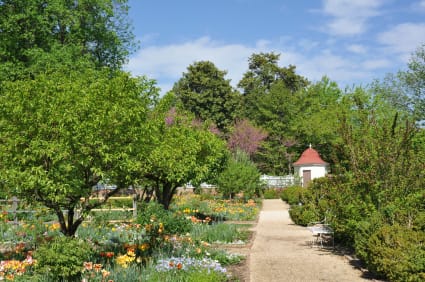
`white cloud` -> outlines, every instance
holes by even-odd
[[[367,48],[365,46],[358,44],[352,44],[347,46],[347,50],[353,53],[358,54],[365,54],[367,52]]]
[[[391,29],[378,35],[378,40],[381,44],[385,45],[388,50],[400,56],[401,59],[405,62],[409,59],[411,54],[422,44],[425,43],[425,23],[404,23],[397,25]]]
[[[226,70],[228,73],[226,78],[231,79],[231,83],[235,86],[242,77],[243,73],[247,70],[248,59],[254,52],[261,52],[267,49],[269,42],[265,40],[259,40],[255,47],[250,47],[239,44],[225,44],[216,42],[207,37],[201,37],[201,38],[179,44],[174,44],[162,46],[151,46],[141,49],[134,57],[130,58],[129,62],[125,68],[130,71],[135,75],[146,75],[150,78],[155,79],[161,78],[159,85],[163,91],[167,91],[171,89],[173,83],[177,81],[187,69],[187,67],[197,61],[211,61],[221,70]]]
[[[322,12],[334,18],[327,24],[327,32],[333,35],[342,36],[349,36],[363,34],[367,29],[367,20],[372,17],[379,15],[379,9],[384,1],[380,0],[358,0],[354,1],[350,0],[324,0]]]
[[[183,72],[187,72],[187,67],[196,61],[212,61],[219,69],[228,71],[226,78],[230,79],[233,86],[237,84],[248,69],[248,59],[253,53],[266,52],[273,52],[281,54],[279,66],[295,65],[297,73],[313,81],[318,81],[325,75],[339,83],[341,87],[361,81],[367,81],[377,77],[372,71],[384,67],[389,63],[376,57],[372,60],[363,62],[356,62],[357,58],[348,57],[335,49],[326,49],[316,53],[306,52],[298,47],[304,45],[314,46],[315,43],[303,40],[295,41],[282,47],[279,40],[275,42],[260,39],[253,47],[240,44],[228,44],[221,42],[217,42],[208,37],[202,37],[197,39],[182,43],[159,46],[149,46],[139,51],[129,62],[126,69],[135,75],[146,75],[150,78],[157,79],[158,85],[164,93],[171,89],[174,83],[180,79]],[[361,45],[351,45],[352,51],[362,52],[366,48]]]
[[[336,81],[342,86],[345,84],[353,83],[361,79],[369,78],[370,74],[362,69],[357,67],[352,61],[340,55],[335,54],[329,50],[325,50],[325,51],[312,57],[306,58],[301,58],[303,59],[297,63],[297,68],[301,74],[314,81],[320,80],[324,75],[328,76],[331,80]]]
[[[385,59],[377,59],[375,60],[367,60],[362,63],[362,65],[365,69],[370,70],[380,69],[389,67],[390,65],[391,67],[391,63],[389,60]]]

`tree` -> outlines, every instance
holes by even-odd
[[[126,60],[129,53],[133,51],[135,46],[133,35],[126,17],[128,8],[125,0],[95,0],[91,1],[35,0],[22,1],[16,0],[5,0],[0,2],[0,62],[2,75],[9,79],[15,79],[21,77],[26,70],[37,62],[43,52],[45,56],[53,53],[55,58],[60,58],[60,53],[72,51],[72,57],[74,61],[82,56],[87,55],[97,67],[107,66],[116,69],[120,68]],[[27,75],[33,75],[32,71],[26,71]],[[44,63],[49,64],[47,59]]]
[[[412,95],[414,113],[417,120],[425,123],[425,44],[422,44],[416,51],[411,58],[408,65],[409,69],[407,72],[401,74],[404,82],[406,84]]]
[[[226,132],[228,126],[234,121],[237,116],[238,112],[239,99],[238,94],[230,85],[230,80],[225,79],[226,71],[219,70],[212,62],[206,61],[199,61],[189,66],[187,73],[183,73],[183,77],[173,86],[173,91],[185,110],[192,112],[198,118],[204,121],[210,121],[217,125],[219,130]]]
[[[0,168],[7,185],[15,190],[16,194],[31,201],[38,201],[54,211],[58,218],[62,233],[72,237],[89,211],[105,202],[110,196],[133,183],[141,168],[137,155],[143,155],[144,146],[151,137],[148,130],[145,126],[152,95],[157,94],[158,90],[153,86],[153,82],[143,78],[131,78],[127,73],[115,72],[112,76],[110,70],[96,70],[92,68],[85,68],[78,71],[58,72],[39,75],[34,80],[4,81],[0,86],[0,129],[1,133],[0,146]],[[106,194],[103,200],[95,203],[89,201],[93,186],[100,181],[108,181],[117,184],[118,188]]]
[[[167,113],[162,113],[163,107],[160,101],[159,112],[155,112],[155,116],[151,119],[153,131],[151,133],[155,138],[154,142],[147,148],[148,154],[143,159],[146,164],[144,172],[144,178],[148,180],[153,184],[156,198],[158,202],[162,204],[165,209],[168,209],[177,188],[182,186],[190,182],[195,185],[214,179],[221,170],[228,157],[228,153],[224,141],[219,138],[204,125],[197,122],[189,115],[179,112],[175,108],[171,108]],[[171,97],[167,96],[167,100]]]
[[[255,114],[257,110],[256,111],[257,98],[260,98],[268,93],[274,84],[280,83],[292,93],[293,93],[303,88],[308,85],[308,81],[303,77],[295,73],[296,67],[292,65],[285,67],[279,67],[278,62],[281,55],[273,53],[265,53],[253,54],[249,59],[249,65],[248,70],[238,84],[238,87],[241,88],[244,97],[245,117],[252,119],[251,115]]]
[[[223,197],[228,198],[233,198],[238,193],[243,192],[245,199],[249,199],[255,196],[261,196],[262,184],[260,180],[260,173],[254,163],[250,160],[248,155],[242,151],[237,151],[229,161],[225,170],[221,173],[217,179],[218,191],[223,194]]]
[[[258,148],[263,140],[267,137],[267,133],[263,129],[255,127],[251,124],[249,120],[245,119],[241,120],[235,122],[234,126],[230,133],[228,140],[228,146],[234,153],[239,150],[243,151],[249,156],[257,152]]]
[[[296,93],[296,98],[294,102],[298,112],[292,116],[288,123],[289,134],[293,137],[297,144],[290,149],[291,153],[298,156],[305,150],[308,144],[312,144],[320,153],[323,158],[329,162],[331,162],[331,166],[335,169],[334,163],[338,163],[341,158],[342,148],[342,140],[339,136],[337,131],[338,123],[338,115],[341,111],[340,104],[343,94],[337,84],[324,76],[321,80]]]
[[[357,88],[354,92],[344,96],[342,102],[344,106],[340,111],[338,132],[342,139],[347,156],[348,169],[354,178],[352,185],[366,189],[376,208],[381,211],[382,207],[398,198],[403,199],[412,193],[419,192],[424,183],[420,174],[424,167],[424,162],[420,158],[423,154],[423,146],[415,147],[414,140],[417,140],[420,131],[410,117],[401,115],[396,110],[380,99],[376,99],[362,88]]]
[[[259,54],[253,54],[249,59],[249,68],[237,86],[242,88],[243,98],[243,116],[253,122],[254,125],[259,125],[268,132],[268,137],[263,143],[258,153],[254,155],[253,159],[263,173],[271,173],[280,175],[284,172],[288,170],[288,163],[290,156],[285,145],[294,143],[293,137],[289,135],[290,129],[289,127],[291,119],[299,112],[300,108],[297,103],[296,94],[310,83],[307,80],[295,72],[295,66],[284,67],[280,67],[278,63],[280,55],[273,53],[261,53]]]

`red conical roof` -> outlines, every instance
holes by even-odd
[[[328,163],[322,160],[322,159],[317,151],[311,148],[311,145],[310,148],[306,149],[302,154],[298,160],[294,163],[293,164],[294,166],[307,165],[328,165]]]

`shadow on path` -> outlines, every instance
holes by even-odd
[[[256,233],[249,256],[249,269],[250,273],[248,282],[269,282],[288,281],[292,282],[301,281],[345,281],[349,282],[364,281],[375,281],[368,273],[363,271],[358,261],[351,258],[343,253],[331,248],[320,248],[311,246],[312,235],[308,229],[294,224],[291,220],[289,214],[289,205],[278,199],[264,200],[257,225],[253,229]]]

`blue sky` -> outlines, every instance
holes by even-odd
[[[140,49],[132,55],[125,68],[135,75],[144,75],[156,80],[163,93],[171,89],[174,83],[181,78],[189,65],[197,61],[211,61],[221,70],[226,70],[232,85],[236,85],[248,68],[248,59],[253,53],[266,52],[280,53],[280,66],[296,65],[297,73],[314,82],[326,75],[342,87],[357,85],[366,85],[374,79],[383,78],[385,74],[405,70],[410,56],[421,44],[425,44],[425,0],[252,0],[218,0],[212,1],[190,0],[129,0],[130,9],[129,14],[137,38],[140,42]]]

